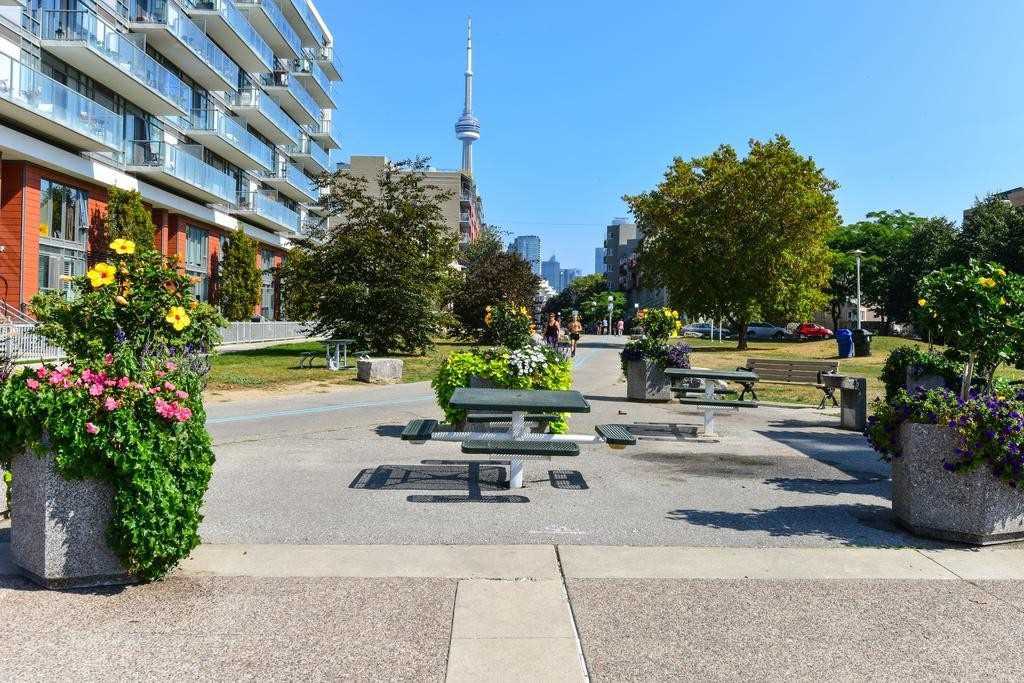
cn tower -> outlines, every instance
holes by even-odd
[[[455,127],[456,137],[462,141],[463,148],[462,165],[462,171],[471,176],[473,164],[472,146],[474,142],[480,138],[480,121],[472,114],[472,90],[473,82],[472,59],[472,28],[471,17],[467,22],[467,65],[465,75],[465,93],[464,110]]]

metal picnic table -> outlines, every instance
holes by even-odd
[[[598,425],[594,435],[534,433],[528,425],[550,417],[539,413],[589,413],[591,407],[579,391],[557,391],[459,388],[455,390],[450,401],[452,407],[467,411],[467,422],[485,421],[497,426],[504,427],[506,431],[438,431],[439,424],[434,420],[412,420],[403,432],[402,439],[421,445],[428,440],[457,442],[462,443],[462,453],[498,456],[509,462],[509,488],[523,488],[523,464],[525,459],[558,456],[575,456],[579,454],[579,444],[603,441],[615,449],[636,444],[636,439],[623,425]]]
[[[348,346],[356,341],[352,339],[333,339],[325,341],[326,349],[326,363],[329,370],[336,371],[347,369],[351,367],[348,363]]]
[[[758,374],[748,371],[728,371],[720,370],[668,368],[664,371],[673,384],[673,391],[684,395],[679,400],[680,404],[702,406],[704,415],[704,436],[711,437],[717,436],[715,429],[715,413],[724,409],[754,408],[758,406],[757,401],[723,400],[719,398],[721,392],[716,390],[717,381],[727,382],[731,381],[746,385],[752,385],[758,381]],[[685,396],[687,391],[696,392],[701,390],[679,387],[676,383],[690,380],[703,380],[703,398],[690,399]]]

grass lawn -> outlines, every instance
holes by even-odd
[[[691,359],[692,366],[733,370],[745,364],[747,358],[760,358],[806,360],[839,360],[841,373],[868,378],[869,401],[884,394],[884,387],[880,379],[881,370],[892,348],[902,345],[911,345],[926,349],[928,344],[897,337],[872,336],[872,356],[839,359],[836,340],[805,342],[750,342],[748,351],[736,351],[736,340],[720,342],[702,339],[685,339],[694,349]],[[761,400],[814,404],[818,404],[822,393],[814,387],[758,384],[758,395]],[[1020,371],[1003,366],[997,374],[1018,378],[1024,375]]]
[[[318,342],[299,342],[279,345],[253,350],[219,353],[213,357],[208,386],[208,390],[214,393],[244,389],[273,389],[301,383],[316,382],[325,387],[357,383],[355,368],[334,372],[325,368],[324,345]],[[446,340],[437,342],[435,348],[424,356],[414,356],[394,354],[388,356],[404,359],[403,382],[416,382],[432,379],[444,358],[451,353],[471,345]],[[316,351],[319,355],[312,369],[298,369],[299,354],[304,351]]]

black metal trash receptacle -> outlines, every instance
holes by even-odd
[[[871,355],[871,335],[867,330],[861,329],[855,329],[853,332],[854,355],[858,357],[865,357]]]

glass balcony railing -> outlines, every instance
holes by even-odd
[[[316,39],[317,43],[322,46],[325,42],[325,36],[316,19],[309,8],[305,0],[281,0],[284,2],[289,2],[295,8],[305,24]]]
[[[273,51],[248,20],[234,4],[232,0],[194,0],[193,5],[200,10],[210,10],[218,12],[239,38],[259,55],[261,61],[267,66],[268,70],[273,69],[274,59]]]
[[[275,0],[237,0],[237,4],[262,8],[273,25],[281,34],[287,44],[298,54],[302,53],[301,41],[298,35],[284,16],[280,8]]]
[[[319,197],[319,190],[314,182],[304,174],[295,165],[284,163],[279,165],[276,175],[279,178],[287,179],[289,183],[298,188],[305,194],[314,198],[314,200]]]
[[[51,120],[113,149],[121,149],[123,136],[121,116],[70,88],[0,53],[0,97],[33,113]]]
[[[300,216],[282,203],[263,194],[256,192],[252,193],[246,193],[238,196],[238,209],[243,212],[251,212],[263,218],[285,227],[295,232],[299,232],[300,222]]]
[[[175,3],[168,0],[134,0],[134,5],[131,13],[132,21],[165,25],[170,32],[191,49],[193,53],[211,67],[235,88],[239,81],[239,68]]]
[[[333,89],[330,81],[322,69],[314,60],[307,58],[296,60],[291,64],[293,72],[309,74],[324,91],[332,101],[334,97]]]
[[[329,154],[314,141],[307,136],[303,134],[301,143],[287,146],[286,151],[292,156],[310,156],[317,165],[325,169],[329,169]]]
[[[67,42],[81,42],[112,65],[128,74],[183,110],[189,111],[193,91],[171,72],[157,62],[123,34],[119,33],[94,14],[87,11],[69,11],[47,10],[42,13],[41,36],[44,40]]]
[[[206,193],[214,195],[228,203],[234,200],[236,192],[236,183],[234,178],[206,163],[199,158],[180,149],[176,146],[162,141],[131,141],[128,153],[128,166],[144,166],[158,169],[194,187],[203,189]]]
[[[234,145],[248,156],[267,168],[273,168],[274,157],[272,148],[254,136],[241,124],[235,119],[229,116],[223,111],[216,109],[197,109],[192,112],[192,128],[215,132],[218,136]]]
[[[252,107],[257,108],[265,117],[269,119],[281,130],[295,141],[301,140],[301,127],[285,113],[276,102],[260,89],[255,87],[248,87],[241,90],[233,97],[229,98],[232,103],[239,106]]]
[[[333,46],[325,46],[307,50],[307,54],[317,61],[323,63],[330,63],[332,70],[338,75],[339,81],[342,74],[342,65]]]
[[[287,72],[273,72],[275,73],[261,74],[262,81],[266,87],[287,87],[288,91],[292,94],[306,112],[310,114],[313,118],[319,119],[322,115],[322,109],[300,83]]]

